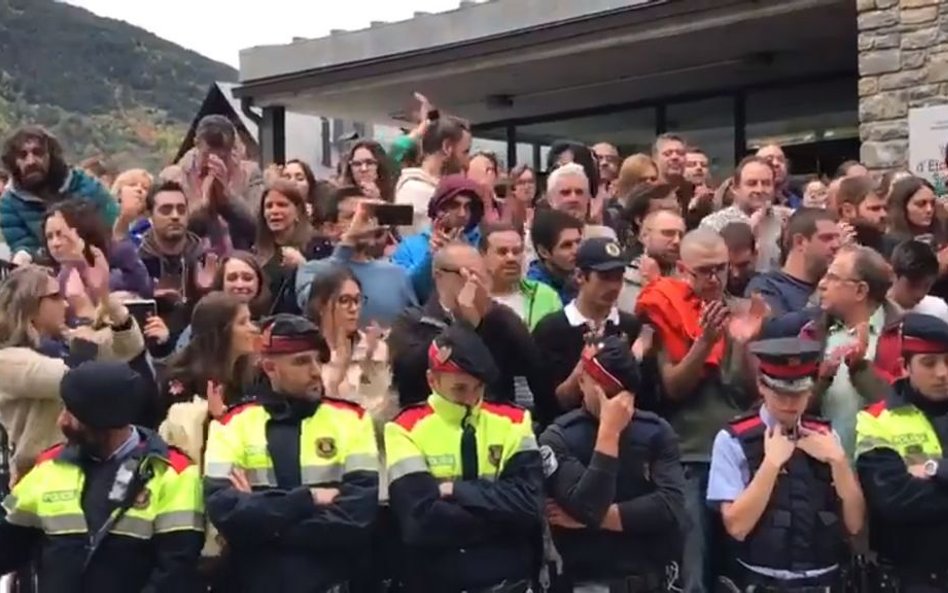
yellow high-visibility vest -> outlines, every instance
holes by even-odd
[[[371,417],[359,406],[350,402],[328,398],[323,398],[315,413],[301,422],[300,470],[303,486],[339,483],[347,473],[358,471],[378,472],[379,466],[377,445]],[[234,468],[242,470],[253,487],[278,487],[267,444],[266,427],[271,415],[262,405],[250,403],[236,408],[220,419],[210,424],[204,459],[206,478],[228,479]]]

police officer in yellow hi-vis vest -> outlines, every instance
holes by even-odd
[[[346,592],[356,566],[369,549],[371,530],[378,508],[378,451],[371,418],[359,405],[322,396],[321,367],[330,361],[330,351],[324,338],[311,322],[298,316],[281,314],[263,322],[261,367],[269,381],[269,391],[258,396],[257,402],[238,406],[210,426],[205,455],[205,487],[208,516],[225,541],[226,593],[303,593]]]
[[[432,392],[427,401],[404,409],[385,429],[390,504],[404,544],[401,580],[408,592],[445,593],[490,591],[523,593],[531,590],[537,567],[541,528],[542,466],[528,411],[514,405],[484,401],[485,384],[490,384],[498,370],[489,351],[473,329],[465,323],[456,323],[445,330],[430,346],[428,380]]]
[[[0,524],[0,574],[22,568],[33,559],[38,568],[38,584],[40,593],[80,592],[113,593],[197,592],[196,568],[203,541],[203,504],[199,469],[186,457],[149,430],[129,425],[145,405],[145,386],[141,377],[123,362],[92,362],[83,363],[65,374],[60,389],[65,409],[59,417],[59,426],[68,441],[45,451],[4,502]]]
[[[887,398],[859,413],[857,421],[857,468],[870,512],[870,545],[878,553],[884,572],[880,589],[908,593],[948,593],[948,461],[945,450],[948,445],[948,324],[938,318],[910,312],[905,316],[902,329],[903,358],[907,377],[897,380]]]

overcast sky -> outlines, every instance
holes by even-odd
[[[289,43],[293,37],[322,37],[334,29],[356,29],[368,26],[371,21],[394,21],[409,18],[416,12],[438,12],[458,7],[460,0],[270,0],[248,3],[246,9],[236,8],[246,3],[229,0],[165,0],[159,3],[155,0],[66,0],[71,4],[83,7],[99,15],[126,21],[166,39],[216,60],[238,67],[238,51],[251,46]],[[208,34],[208,23],[221,23]]]

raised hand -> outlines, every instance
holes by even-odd
[[[106,257],[99,248],[92,246],[90,249],[93,259],[93,265],[82,267],[81,275],[87,289],[89,295],[95,303],[100,303],[105,301],[109,295],[109,289],[110,271],[108,262]]]
[[[839,441],[833,433],[829,431],[816,431],[802,426],[800,429],[801,438],[797,441],[796,446],[810,456],[818,461],[825,463],[832,463],[842,461],[846,459],[846,455]]]
[[[213,287],[214,281],[219,270],[220,260],[219,256],[213,252],[208,252],[205,256],[197,265],[194,276],[194,280],[197,287],[201,292],[207,292]]]
[[[600,388],[597,393],[600,398],[600,429],[608,434],[618,435],[626,428],[631,421],[634,415],[634,395],[627,391],[623,391],[611,398],[607,398]]]
[[[740,343],[747,343],[757,337],[760,333],[766,319],[770,316],[771,310],[764,298],[759,293],[755,293],[751,296],[750,303],[750,307],[746,313],[732,317],[728,326],[729,334],[732,339]]]
[[[768,429],[765,438],[765,461],[772,463],[778,467],[782,467],[791,457],[796,447],[796,443],[794,443],[780,426],[776,426]]]
[[[214,380],[208,380],[206,384],[205,395],[208,405],[208,410],[211,417],[217,419],[221,418],[225,414],[227,409],[224,398],[224,385]]]
[[[730,313],[728,307],[721,301],[712,301],[705,304],[700,316],[699,321],[702,331],[702,337],[708,342],[713,344],[722,336],[726,328]]]
[[[868,322],[862,322],[854,328],[855,341],[848,349],[844,355],[844,360],[847,366],[851,367],[859,363],[864,360],[868,349],[869,341],[869,326]]]

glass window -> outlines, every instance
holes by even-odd
[[[806,84],[794,87],[763,90],[748,93],[746,98],[747,144],[752,149],[770,143],[775,143],[784,146],[850,138],[858,138],[858,94],[856,80],[851,77],[832,81]]]
[[[709,156],[711,176],[716,179],[722,179],[731,174],[734,167],[734,144],[735,140],[734,127],[734,96],[725,96],[691,102],[668,104],[666,111],[666,132],[681,136],[687,144],[701,148]]]
[[[559,140],[567,139],[582,142],[590,146],[598,142],[608,142],[616,145],[620,153],[625,156],[640,152],[648,152],[655,137],[656,124],[655,109],[650,107],[632,110],[518,126],[516,130],[518,142],[537,143],[541,145],[541,168],[545,167],[546,159],[551,144]]]

